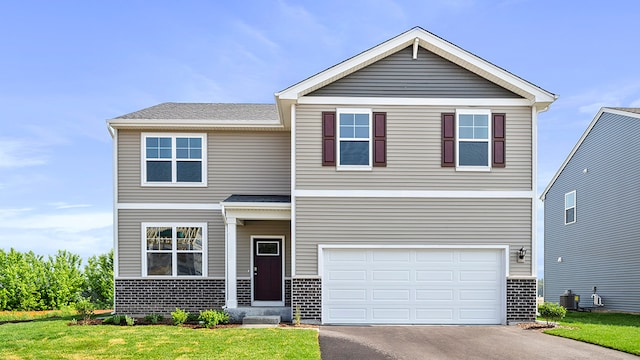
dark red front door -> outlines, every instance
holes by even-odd
[[[283,281],[282,266],[282,240],[278,239],[254,239],[253,245],[254,247],[254,273],[253,277],[254,291],[254,301],[282,301],[282,291]]]

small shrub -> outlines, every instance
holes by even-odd
[[[104,319],[101,324],[110,325],[120,325],[125,321],[127,316],[125,315],[114,315]]]
[[[218,310],[204,310],[206,311],[201,311],[198,319],[204,322],[205,327],[210,328],[215,326],[219,324],[226,323],[229,321],[229,316],[226,312]]]
[[[199,318],[199,314],[195,313],[188,313],[188,314],[186,322],[190,322],[193,323],[198,322]]]
[[[153,324],[157,324],[165,318],[160,314],[148,314],[150,315],[146,315],[144,319],[150,323]]]
[[[135,323],[135,319],[126,315],[124,317],[125,322],[127,326],[133,326]]]
[[[178,308],[177,307],[175,311],[171,313],[173,324],[177,326],[184,324],[187,320],[189,316],[189,313],[185,311]]]
[[[91,319],[92,316],[94,315],[95,307],[89,300],[85,298],[82,298],[76,302],[75,307],[75,308],[78,313],[82,317],[85,322]]]
[[[537,307],[540,314],[540,316],[546,320],[547,324],[551,321],[556,321],[560,320],[565,317],[566,313],[566,309],[562,306],[558,304],[549,302],[545,302]]]
[[[301,314],[300,305],[296,305],[294,316],[294,325],[299,326],[301,323]]]

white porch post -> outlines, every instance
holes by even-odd
[[[226,242],[225,246],[226,252],[226,272],[225,276],[226,284],[226,308],[237,308],[237,283],[236,276],[237,272],[236,270],[237,266],[236,262],[237,244],[237,235],[236,231],[237,223],[236,218],[230,217],[226,217]]]

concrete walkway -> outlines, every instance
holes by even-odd
[[[544,334],[534,330],[525,330],[515,326],[321,326],[319,341],[323,360],[339,360],[357,359],[367,360],[386,359],[515,359],[521,360],[534,359],[550,359],[554,360],[573,359],[640,359],[633,355],[577,341]]]

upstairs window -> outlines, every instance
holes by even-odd
[[[159,134],[143,134],[142,142],[143,164],[142,185],[165,184],[196,185],[206,185],[205,157],[206,149],[206,135],[181,134],[177,135]]]
[[[565,194],[565,212],[564,210],[565,225],[571,224],[576,222],[576,192],[575,190]]]
[[[489,137],[491,132],[489,119],[490,115],[490,111],[472,110],[463,110],[457,112],[457,168],[482,169],[488,169],[490,165],[490,141]]]
[[[147,223],[142,225],[144,237],[143,276],[204,276],[206,272],[206,224],[202,223],[192,224],[175,224]]]
[[[338,109],[338,167],[354,167],[371,168],[371,111],[358,109]]]
[[[493,168],[502,168],[506,167],[505,154],[505,129],[506,117],[504,113],[493,113],[489,110],[473,109],[460,109],[453,113],[442,113],[442,146],[441,150],[442,158],[442,167],[453,167],[461,171],[489,171]]]

